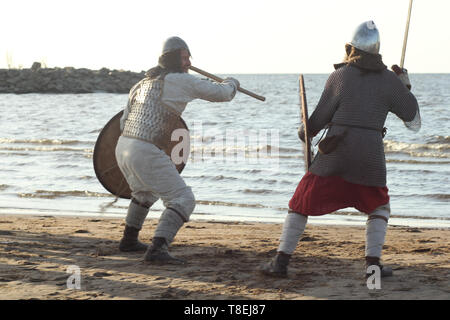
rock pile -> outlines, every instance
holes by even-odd
[[[0,93],[90,93],[97,92],[120,93],[128,93],[132,86],[144,77],[145,71],[139,73],[128,71],[116,70],[112,70],[105,68],[98,70],[92,70],[84,68],[76,69],[72,67],[58,68],[41,68],[41,63],[35,62],[30,69],[0,69]]]

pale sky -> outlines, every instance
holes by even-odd
[[[0,68],[6,68],[8,60],[15,67],[29,68],[34,61],[45,62],[48,67],[67,67],[98,69],[102,67],[135,71],[146,70],[156,65],[164,40],[171,36],[179,36],[187,42],[192,54],[192,65],[212,73],[223,74],[250,73],[328,73],[332,71],[332,64],[340,62],[344,55],[344,45],[351,40],[354,29],[364,21],[373,20],[379,29],[381,37],[381,52],[385,65],[400,64],[409,0],[179,0],[110,0],[106,1],[94,0],[0,0]],[[410,73],[450,73],[450,25],[447,18],[450,13],[450,0],[414,0],[405,63]]]

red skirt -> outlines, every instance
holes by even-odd
[[[292,211],[306,215],[317,216],[330,213],[340,209],[351,207],[367,214],[373,212],[376,208],[389,202],[388,187],[382,187],[365,186],[348,182],[340,177],[336,176],[323,177],[307,172],[301,180],[294,194],[289,203],[289,207]]]

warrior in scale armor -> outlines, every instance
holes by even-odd
[[[116,157],[118,164],[128,183],[132,192],[132,199],[129,205],[124,233],[119,246],[121,251],[145,251],[144,260],[151,263],[171,263],[180,264],[185,262],[169,254],[168,248],[178,231],[189,218],[195,207],[195,200],[192,190],[183,180],[171,159],[163,150],[169,142],[176,123],[189,102],[195,99],[201,99],[213,102],[232,101],[240,83],[234,78],[227,78],[221,83],[216,83],[187,74],[190,64],[190,52],[186,43],[180,37],[171,37],[165,41],[158,65],[147,72],[146,77],[139,82],[130,90],[129,99],[121,121],[122,134],[118,141],[116,149]],[[150,247],[138,241],[138,235],[150,208],[158,199],[162,200],[165,207],[157,225]]]
[[[288,263],[306,226],[308,216],[315,216],[327,214],[343,208],[352,207],[367,214],[365,255],[367,268],[372,265],[380,266],[382,276],[390,276],[393,270],[380,264],[381,253],[390,214],[390,201],[386,184],[386,165],[383,144],[383,127],[387,116],[390,111],[403,120],[407,128],[418,131],[421,123],[417,100],[410,91],[410,85],[406,70],[393,65],[394,74],[383,63],[379,50],[380,46],[379,33],[372,20],[361,24],[356,30],[351,42],[346,44],[346,56],[343,63],[335,65],[335,70],[329,77],[317,106],[308,121],[310,136],[314,136],[325,127],[329,128],[325,140],[339,137],[337,145],[325,153],[318,153],[307,172],[301,180],[289,204],[290,209],[285,220],[276,256],[268,263],[261,266],[260,271],[267,275],[278,276],[286,276]],[[303,128],[299,128],[299,137],[304,141]]]

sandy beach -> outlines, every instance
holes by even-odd
[[[42,216],[2,215],[0,219],[0,300],[35,299],[52,300],[56,299],[105,300],[113,299],[192,300],[222,300],[249,299],[270,300],[319,299],[450,299],[450,229],[429,229],[389,226],[384,250],[383,263],[393,267],[395,276],[381,280],[381,289],[369,290],[364,275],[364,248],[365,238],[364,227],[330,226],[308,225],[291,261],[288,278],[282,279],[264,277],[256,271],[259,265],[269,260],[275,254],[282,224],[212,222],[190,221],[181,229],[172,246],[171,253],[186,260],[189,264],[182,266],[156,266],[143,263],[143,253],[123,253],[118,250],[118,243],[121,238],[124,224],[123,219]],[[145,222],[140,239],[149,244],[157,219],[151,219]],[[75,270],[79,271],[80,289],[76,289]],[[68,278],[72,284],[72,288],[68,288]]]

